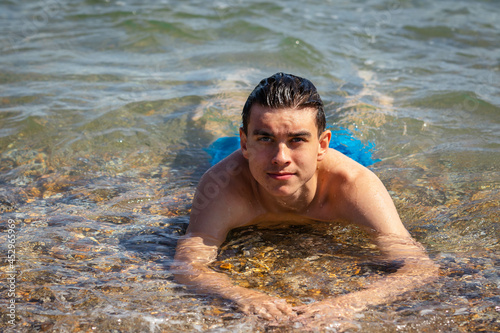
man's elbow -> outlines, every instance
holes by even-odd
[[[416,258],[412,258],[405,261],[405,265],[397,273],[410,277],[416,287],[418,285],[423,285],[435,281],[439,276],[439,266],[431,259],[427,256]]]
[[[192,284],[192,279],[194,268],[191,261],[187,258],[181,252],[177,251],[174,257],[174,259],[170,266],[170,270],[173,274],[173,276],[176,282],[186,285]]]
[[[425,274],[426,278],[430,281],[436,280],[439,276],[439,265],[429,258],[427,258],[426,261],[424,271],[425,269]]]
[[[181,284],[192,287],[197,286],[200,282],[200,278],[205,272],[208,267],[205,262],[199,262],[190,258],[186,257],[181,254],[177,254],[174,256],[174,260],[170,266],[170,269],[173,274],[175,281]]]

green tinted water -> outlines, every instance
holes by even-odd
[[[174,281],[169,270],[177,239],[188,223],[190,202],[197,180],[210,164],[203,149],[218,137],[235,134],[239,125],[241,108],[248,94],[260,79],[282,70],[307,77],[316,84],[326,105],[328,122],[353,129],[359,138],[376,142],[376,157],[383,160],[371,167],[386,184],[408,229],[442,268],[438,282],[412,292],[398,302],[372,308],[348,324],[348,330],[363,332],[445,332],[494,331],[499,329],[499,229],[500,175],[499,4],[493,1],[407,1],[267,2],[247,1],[197,2],[163,1],[152,4],[130,1],[101,1],[67,2],[49,0],[23,2],[5,1],[0,6],[0,169],[1,245],[3,259],[8,253],[9,218],[15,221],[16,242],[15,327],[9,323],[9,262],[1,267],[1,328],[13,331],[119,331],[212,332],[301,331],[300,327],[268,327],[265,323],[246,318],[225,301],[192,294]],[[385,270],[373,264],[373,250],[356,231],[332,226],[322,230],[293,228],[281,231],[249,230],[234,233],[213,267],[231,274],[236,282],[270,292],[294,302],[306,302],[359,288]],[[317,248],[328,255],[318,257]]]

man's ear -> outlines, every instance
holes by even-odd
[[[247,136],[244,132],[242,127],[239,128],[240,142],[240,146],[244,157],[248,159],[247,142]]]
[[[317,160],[320,161],[324,158],[329,148],[329,145],[331,138],[332,135],[330,130],[326,130],[320,135],[319,140],[319,145],[318,156]]]

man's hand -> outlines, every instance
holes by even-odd
[[[322,331],[327,328],[339,332],[343,332],[351,329],[356,330],[360,328],[353,322],[355,313],[364,309],[361,307],[356,307],[349,303],[349,299],[345,299],[345,296],[339,296],[310,304],[297,307],[294,308],[298,315],[295,321],[301,324],[304,330],[309,331]]]
[[[334,320],[351,319],[355,313],[362,310],[362,308],[355,308],[352,304],[348,304],[342,297],[328,299],[310,304],[293,308],[298,314],[297,320],[302,321],[309,321],[312,319],[323,321],[324,320]]]
[[[244,291],[240,291],[240,295],[233,299],[238,305],[241,311],[249,315],[255,315],[261,318],[268,320],[280,322],[294,320],[297,316],[292,308],[285,300],[269,296],[263,293],[250,289]]]

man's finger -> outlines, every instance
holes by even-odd
[[[278,308],[278,304],[272,303],[268,303],[265,307],[266,312],[271,318],[268,319],[274,319],[278,321],[280,321],[284,319],[285,318],[284,313],[281,309]]]
[[[286,321],[290,320],[291,312],[291,308],[286,303],[284,304],[280,302],[268,302],[258,307],[256,314],[262,318],[268,320],[274,320],[278,322]]]
[[[276,307],[283,313],[288,316],[290,316],[295,317],[296,315],[295,311],[293,309],[285,300],[280,300],[282,301],[276,302]]]

